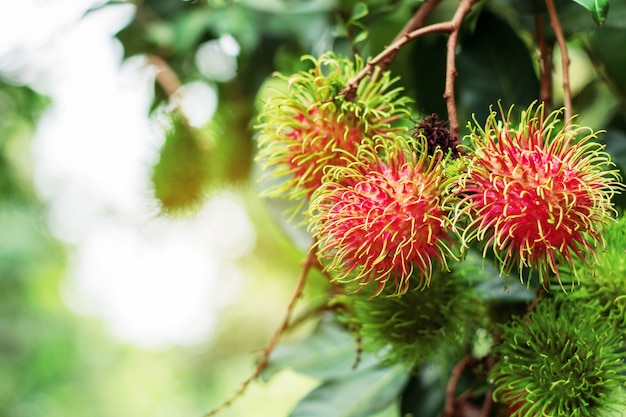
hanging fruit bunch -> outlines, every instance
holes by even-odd
[[[311,67],[293,75],[276,75],[285,82],[285,89],[266,98],[256,123],[257,159],[265,178],[272,178],[274,184],[263,192],[268,197],[288,199],[291,214],[301,214],[312,242],[295,299],[299,296],[309,269],[319,269],[329,282],[326,309],[333,313],[322,317],[317,327],[334,326],[355,339],[356,373],[362,358],[375,357],[377,366],[403,369],[390,398],[400,396],[404,405],[435,368],[443,377],[430,385],[439,385],[438,416],[620,416],[626,414],[625,307],[624,219],[614,206],[614,197],[624,189],[619,174],[596,131],[576,123],[566,85],[564,108],[551,110],[547,99],[505,109],[501,102],[493,102],[485,121],[474,119],[461,137],[454,91],[454,53],[461,23],[477,1],[463,0],[450,21],[423,27],[410,27],[376,58],[344,57],[332,52],[305,58]],[[386,65],[405,44],[425,33],[442,32],[449,35],[445,97],[449,120],[418,113]],[[338,379],[327,379],[301,404],[302,410],[328,387],[335,387]],[[266,350],[254,376],[258,375],[272,358],[273,344]],[[290,310],[282,330],[288,326]]]

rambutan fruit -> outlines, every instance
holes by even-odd
[[[501,264],[501,273],[508,273],[514,266],[518,266],[521,277],[524,267],[535,270],[544,286],[548,286],[549,276],[559,277],[559,268],[572,269],[574,258],[585,259],[594,253],[595,248],[602,240],[602,228],[616,214],[611,201],[613,195],[622,189],[617,171],[613,169],[610,157],[596,141],[596,134],[590,129],[559,121],[560,110],[545,116],[543,105],[531,105],[522,115],[518,127],[512,126],[510,118],[512,108],[505,118],[501,108],[502,121],[494,111],[488,118],[485,127],[471,128],[467,153],[467,168],[459,183],[460,198],[455,218],[466,222],[462,238],[466,248],[471,240],[478,240],[484,247],[484,255],[491,249]]]
[[[561,280],[564,287],[569,287],[574,291],[563,296],[570,300],[575,300],[582,303],[593,302],[599,303],[601,318],[616,319],[616,324],[624,328],[626,327],[626,218],[622,215],[618,220],[607,225],[603,232],[603,237],[606,243],[606,247],[596,252],[596,264],[590,265],[576,259],[574,263],[574,274],[568,270],[561,272]]]
[[[304,57],[313,63],[313,68],[288,77],[280,76],[288,82],[288,91],[269,97],[259,116],[259,122],[257,126],[259,151],[256,159],[267,175],[278,178],[279,182],[265,191],[264,195],[305,201],[321,183],[324,167],[344,164],[344,153],[355,154],[363,139],[408,130],[408,127],[395,122],[409,114],[407,107],[409,99],[400,95],[401,88],[393,86],[397,80],[387,71],[382,71],[377,67],[359,83],[353,97],[346,98],[341,92],[364,66],[363,60],[357,56],[354,61],[338,57],[331,53],[326,53],[317,59]]]
[[[410,280],[418,280],[421,285],[428,285],[434,268],[447,269],[447,258],[454,256],[446,203],[446,191],[452,182],[445,175],[445,159],[440,148],[432,155],[427,154],[425,141],[396,136],[391,140],[377,138],[359,148],[356,159],[346,158],[345,166],[329,167],[322,183],[313,195],[310,208],[310,228],[316,241],[318,256],[327,271],[339,282],[356,281],[364,286],[375,281],[378,295],[390,280],[397,294],[408,291]]]
[[[367,287],[354,293],[355,283],[348,283],[342,287],[345,292],[332,301],[342,307],[340,317],[358,337],[365,351],[379,354],[383,362],[391,364],[402,363],[411,366],[420,365],[435,357],[461,355],[481,317],[483,310],[475,292],[466,280],[452,273],[436,271],[428,288],[420,287],[420,279],[410,280],[408,291],[399,296],[394,294],[394,288],[386,287],[378,297],[372,297],[377,288]]]
[[[564,416],[585,417],[621,417],[626,409],[626,366],[623,355],[625,346],[623,333],[616,331],[611,321],[597,319],[598,306],[595,302],[581,303],[553,298],[543,298],[538,301],[535,309],[525,316],[518,316],[502,328],[501,343],[495,346],[494,351],[497,361],[491,371],[491,379],[495,387],[493,393],[495,400],[507,407],[513,417]]]

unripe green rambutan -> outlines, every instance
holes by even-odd
[[[560,302],[555,299],[541,299],[534,310],[524,317],[516,317],[510,324],[502,327],[501,343],[494,348],[494,353],[498,359],[491,372],[495,400],[508,408],[512,417],[548,417],[557,416],[580,417],[621,417],[626,409],[626,366],[623,355],[625,346],[623,333],[615,331],[610,321],[597,319],[599,307],[596,303],[585,304],[570,302]]]
[[[285,78],[288,82],[288,91],[273,96],[266,102],[260,115],[257,128],[259,149],[257,160],[268,175],[279,178],[281,182],[265,191],[265,195],[305,201],[321,183],[325,167],[344,164],[343,154],[355,154],[363,139],[408,130],[408,128],[393,124],[399,119],[408,115],[407,105],[409,100],[399,95],[401,89],[393,86],[397,79],[393,79],[388,71],[382,72],[378,67],[358,84],[354,97],[347,98],[340,94],[349,81],[365,66],[363,60],[357,56],[354,62],[337,57],[332,53],[326,53],[319,58],[307,57],[314,65],[312,69]]]
[[[445,176],[445,159],[440,148],[430,156],[425,151],[425,141],[396,136],[392,142],[382,138],[361,146],[355,159],[342,166],[329,167],[323,182],[313,195],[310,210],[310,228],[317,243],[318,257],[335,279],[341,282],[356,281],[363,285],[374,282],[378,294],[390,280],[394,293],[405,293],[410,286],[409,280],[418,281],[419,285],[428,285],[434,269],[447,269],[447,257],[454,257],[446,202],[446,190],[453,182]]]
[[[615,213],[611,200],[612,196],[622,189],[617,171],[611,168],[610,157],[595,140],[595,134],[588,129],[560,122],[558,111],[545,116],[543,105],[536,107],[532,106],[522,113],[519,126],[511,126],[510,113],[500,122],[495,111],[488,117],[485,128],[472,128],[467,149],[468,167],[465,175],[460,182],[461,198],[456,217],[467,221],[462,238],[466,247],[471,240],[478,240],[484,247],[485,253],[491,249],[501,264],[501,273],[508,273],[516,265],[521,273],[525,266],[535,270],[543,284],[547,286],[550,274],[559,277],[559,268],[563,267],[571,269],[575,258],[585,259],[589,254],[593,255],[596,244],[602,241],[602,229]]]
[[[360,339],[364,350],[381,354],[383,362],[392,363],[404,363],[412,366],[421,364],[438,355],[445,354],[457,356],[469,339],[467,329],[479,321],[481,308],[475,293],[465,280],[448,272],[436,272],[428,288],[419,287],[419,279],[410,280],[410,287],[407,292],[398,296],[388,286],[375,298],[375,287],[365,287],[362,291],[352,292],[358,284],[352,283],[344,285],[346,293],[337,297],[335,301],[345,306],[344,320]]]
[[[622,216],[618,217],[618,221],[607,225],[603,233],[603,237],[606,243],[606,247],[596,253],[597,264],[590,265],[575,259],[574,272],[566,271],[561,274],[561,280],[564,286],[574,288],[573,292],[563,296],[578,302],[588,302],[593,301],[598,303],[605,317],[615,319],[620,326],[626,326],[626,217]]]

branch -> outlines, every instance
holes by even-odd
[[[552,73],[553,69],[552,64],[552,56],[553,46],[546,43],[545,36],[543,29],[543,18],[541,14],[537,13],[535,16],[535,22],[537,39],[537,43],[539,48],[540,80],[540,96],[541,102],[545,103],[546,107],[551,108],[552,106]]]
[[[302,294],[309,271],[313,268],[319,265],[316,255],[315,244],[313,243],[310,248],[306,258],[304,259],[302,270],[293,295],[287,308],[286,314],[280,326],[274,334],[268,345],[263,351],[262,357],[256,366],[252,374],[244,381],[236,392],[226,401],[214,409],[203,415],[203,417],[208,417],[213,416],[232,404],[236,400],[243,395],[248,387],[262,372],[267,366],[269,362],[269,358],[281,337],[288,328],[290,323],[292,314],[296,304]]]
[[[572,100],[569,76],[569,68],[570,60],[566,43],[558,17],[554,3],[554,0],[546,0],[546,4],[552,29],[554,30],[558,45],[561,52],[561,57],[563,77],[564,103],[565,110],[564,113],[564,118],[567,124],[571,120],[572,114]]]
[[[450,21],[433,24],[405,33],[395,40],[379,54],[370,60],[365,66],[346,86],[340,93],[348,99],[355,96],[359,83],[367,76],[372,74],[375,66],[382,67],[392,59],[403,46],[415,39],[429,33],[448,33],[449,37],[447,45],[448,49],[446,63],[446,84],[443,97],[446,101],[450,126],[450,132],[457,147],[460,142],[459,137],[459,130],[454,91],[454,79],[456,75],[455,57],[459,31],[464,18],[470,11],[472,7],[478,0],[461,0],[453,17]],[[427,3],[429,8],[424,13],[430,12],[437,2],[433,0]],[[415,23],[416,17],[414,17],[407,26],[412,27]]]
[[[453,369],[446,391],[446,398],[444,411],[443,416],[446,417],[451,417],[454,415],[455,395],[456,388],[461,375],[463,371],[472,358],[471,355],[467,355],[457,363]]]
[[[419,8],[412,18],[406,24],[393,41],[392,43],[401,40],[406,34],[411,32],[419,28],[423,25],[425,19],[430,13],[442,0],[426,0]]]
[[[154,66],[157,71],[155,75],[157,83],[162,87],[167,96],[171,98],[181,88],[181,83],[177,75],[167,63],[161,57],[154,55],[150,55],[148,58],[148,64]]]
[[[455,148],[460,144],[459,133],[459,127],[454,90],[454,80],[457,74],[456,67],[456,50],[458,42],[458,36],[462,22],[465,16],[470,12],[471,8],[478,0],[461,0],[456,12],[450,22],[453,27],[448,39],[447,46],[446,73],[446,83],[444,93],[448,113],[448,117],[450,125],[450,133],[455,143]]]

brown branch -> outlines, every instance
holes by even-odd
[[[481,409],[480,416],[478,417],[488,417],[490,413],[491,408],[493,405],[493,390],[490,389],[485,396],[485,400]]]
[[[288,329],[295,306],[302,293],[310,270],[319,265],[316,254],[315,243],[313,243],[303,263],[302,270],[293,295],[287,308],[286,314],[280,326],[275,332],[267,347],[263,351],[262,356],[251,375],[244,381],[236,392],[226,401],[214,409],[203,415],[203,417],[207,417],[214,416],[225,408],[233,404],[233,402],[243,395],[248,387],[262,372],[268,365],[270,356],[284,332]]]
[[[546,4],[550,20],[551,26],[554,31],[561,54],[562,69],[563,75],[564,105],[565,109],[564,114],[564,118],[567,124],[571,120],[572,114],[572,99],[569,75],[569,67],[570,61],[566,43],[553,0],[546,0]]]
[[[426,0],[419,8],[412,18],[409,20],[393,41],[392,43],[398,41],[405,36],[405,34],[409,33],[419,28],[423,25],[425,19],[432,11],[442,0]]]
[[[450,133],[455,143],[456,148],[460,143],[459,133],[460,129],[457,114],[454,89],[454,80],[457,74],[456,67],[456,50],[458,42],[458,36],[463,19],[470,11],[472,7],[478,0],[461,0],[461,1],[451,21],[450,22],[453,28],[449,36],[447,44],[446,73],[446,83],[443,97],[445,97],[448,114],[448,118],[450,126]]]
[[[359,84],[364,78],[372,73],[375,67],[380,66],[391,58],[404,46],[411,41],[424,34],[441,32],[448,33],[454,29],[450,22],[443,22],[420,28],[406,34],[398,40],[393,42],[375,57],[368,61],[362,70],[346,84],[346,87],[339,93],[347,98],[354,96]]]
[[[472,358],[471,355],[467,355],[457,363],[453,369],[446,391],[446,397],[445,406],[444,410],[443,417],[451,417],[454,415],[455,397],[455,393],[458,382],[463,371]]]
[[[478,0],[461,0],[455,13],[450,21],[433,24],[406,33],[394,41],[375,57],[368,61],[364,68],[352,79],[340,93],[347,98],[354,97],[360,81],[367,76],[373,73],[375,67],[384,67],[397,53],[403,47],[409,42],[428,33],[448,33],[449,37],[447,45],[448,50],[446,61],[446,83],[443,96],[446,101],[451,134],[456,146],[460,143],[459,136],[459,128],[454,91],[454,80],[457,75],[455,61],[456,49],[458,42],[458,36],[463,19],[470,11],[472,7]]]
[[[167,63],[165,60],[160,57],[155,55],[148,56],[148,64],[154,66],[156,70],[156,74],[155,75],[157,83],[161,86],[168,97],[174,96],[181,86],[181,83],[177,75]]]
[[[535,22],[537,42],[539,49],[540,81],[540,98],[542,103],[544,103],[547,108],[552,108],[552,74],[553,70],[552,61],[553,46],[547,44],[543,28],[543,16],[538,13],[535,16]]]

